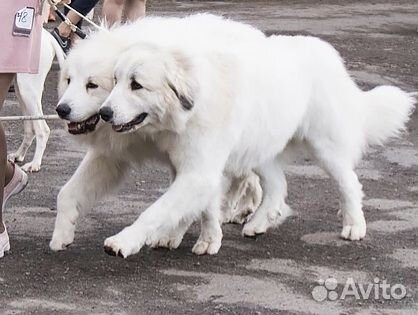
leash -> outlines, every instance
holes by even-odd
[[[68,19],[66,15],[59,10],[56,3],[52,0],[48,0],[48,1],[50,5],[61,20],[70,27],[71,30],[81,38],[84,39],[87,35],[77,26]],[[69,10],[73,12],[83,20],[93,26],[97,29],[106,31],[106,29],[98,25],[83,15],[73,8],[67,4],[63,2],[63,6]]]
[[[77,26],[70,21],[66,16],[65,14],[60,11],[54,1],[50,0],[48,0],[48,1],[50,5],[61,20],[70,27],[71,31],[72,31],[76,34],[81,38],[83,39],[86,38],[86,34]]]
[[[58,115],[42,115],[40,116],[6,116],[0,117],[0,121],[14,121],[39,120],[58,120],[60,119]]]

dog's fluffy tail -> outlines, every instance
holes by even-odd
[[[388,139],[394,137],[398,137],[405,128],[407,122],[414,109],[416,101],[416,93],[409,93],[405,92],[399,88],[392,86],[379,86],[367,92],[363,92],[366,100],[364,108],[365,106],[365,133],[367,144],[372,145],[381,145]]]

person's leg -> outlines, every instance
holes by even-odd
[[[141,18],[145,16],[146,8],[146,0],[128,0],[126,1],[125,10],[126,20],[129,21],[133,21],[139,18]]]
[[[125,0],[104,0],[102,11],[102,15],[106,20],[106,22],[110,25],[112,25],[116,23],[120,23],[122,19],[124,4],[125,4]]]
[[[3,205],[3,195],[4,187],[11,179],[13,175],[14,170],[12,165],[7,162],[7,145],[4,130],[0,122],[0,205]],[[10,85],[13,79],[15,74],[11,73],[0,73],[0,111],[2,107],[8,91]],[[0,213],[0,234],[4,232],[5,228],[3,224],[2,208],[1,206]]]

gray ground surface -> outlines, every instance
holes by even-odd
[[[12,252],[0,261],[0,314],[312,314],[418,314],[418,308],[418,192],[417,171],[418,161],[417,112],[408,125],[409,135],[382,148],[372,149],[358,169],[365,192],[365,211],[369,229],[365,241],[352,243],[339,240],[340,221],[336,216],[338,206],[337,191],[328,178],[315,166],[307,162],[295,164],[288,168],[289,202],[298,214],[277,229],[255,239],[247,239],[240,236],[241,226],[225,225],[223,246],[217,256],[196,257],[190,251],[199,234],[197,226],[192,227],[177,251],[143,249],[139,254],[125,260],[108,256],[102,250],[103,240],[134,220],[138,214],[168,187],[167,171],[149,167],[134,172],[119,194],[102,202],[80,221],[75,243],[66,252],[54,253],[48,250],[55,214],[55,199],[60,187],[68,180],[83,156],[83,151],[68,137],[60,122],[49,123],[52,131],[41,172],[30,176],[30,183],[25,191],[10,203],[5,215],[11,238]],[[180,15],[197,11],[208,11],[222,14],[252,23],[268,33],[307,34],[317,35],[331,42],[343,55],[350,71],[362,87],[368,88],[385,83],[394,83],[410,91],[418,90],[417,67],[417,35],[418,7],[416,1],[332,1],[328,0],[260,1],[253,3],[245,1],[154,1],[149,6],[149,14]],[[373,283],[375,277],[404,285],[408,292],[404,299],[396,300],[347,298],[343,300],[316,302],[311,295],[318,279],[336,278],[339,282],[336,291],[340,294],[347,278],[354,278],[357,285]],[[56,91],[57,70],[50,73],[44,98],[44,112],[52,113],[57,100]],[[10,151],[16,149],[22,138],[22,124],[10,123],[6,125]],[[1,115],[19,114],[16,100],[11,93]]]

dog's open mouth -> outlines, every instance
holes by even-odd
[[[112,126],[113,130],[117,132],[124,132],[128,131],[132,129],[143,122],[148,115],[147,113],[143,113],[139,115],[138,115],[135,119],[125,124],[115,125]]]
[[[68,123],[68,132],[74,135],[76,135],[88,133],[94,131],[96,126],[100,119],[100,117],[97,113],[89,118],[83,121],[79,122],[72,122]]]

